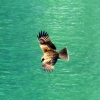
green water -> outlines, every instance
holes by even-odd
[[[100,100],[100,1],[98,0],[4,0],[0,0],[0,100]],[[60,60],[56,63],[54,71],[51,73],[44,72],[41,68],[41,64],[40,59],[42,55],[43,55],[36,37],[39,31],[43,30],[49,33],[51,39],[56,46],[58,51],[59,50],[66,46],[68,49],[69,54],[69,58],[70,58],[68,62]]]

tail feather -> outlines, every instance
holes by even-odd
[[[66,48],[64,48],[58,52],[59,54],[59,58],[65,60],[69,60],[68,52]]]

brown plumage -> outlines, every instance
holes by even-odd
[[[38,40],[40,44],[40,46],[44,54],[42,58],[41,57],[41,61],[43,61],[42,68],[46,71],[50,71],[51,72],[54,68],[55,63],[57,62],[57,58],[58,59],[68,60],[69,58],[68,57],[68,53],[66,48],[63,49],[58,52],[56,51],[56,47],[55,46],[51,41],[47,32],[43,31],[39,32],[39,35],[37,35]]]

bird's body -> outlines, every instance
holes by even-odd
[[[51,41],[48,34],[46,33],[48,32],[41,32],[43,31],[39,32],[39,35],[37,37],[39,41],[40,45],[41,48],[44,54],[42,58],[41,57],[41,61],[43,61],[42,68],[46,71],[52,71],[54,68],[55,63],[57,62],[57,59],[61,59],[68,60],[68,53],[66,49],[67,48],[65,48],[58,52],[56,51],[56,47],[55,46]]]

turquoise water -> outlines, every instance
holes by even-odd
[[[0,0],[0,100],[100,100],[100,60],[100,5],[99,0],[89,0],[91,1],[83,0],[44,0],[46,1],[40,0],[12,0],[6,1]],[[36,37],[39,31],[43,30],[49,33],[51,39],[56,46],[58,51],[64,47],[68,47],[69,57],[70,58],[68,62],[60,60],[56,63],[54,71],[51,73],[44,72],[41,68],[41,64],[40,59],[43,54],[40,48]]]

